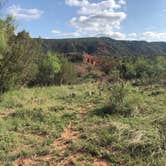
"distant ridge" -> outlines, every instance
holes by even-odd
[[[162,55],[166,55],[166,42],[156,42],[136,41],[129,41],[115,40],[110,38],[104,37],[97,38],[93,37],[95,38],[86,38],[66,39],[42,39],[43,43],[43,47],[45,51],[51,50],[52,51],[63,53],[79,53],[86,52],[90,54],[100,55],[107,56],[149,56]]]

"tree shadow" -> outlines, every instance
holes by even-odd
[[[104,117],[108,116],[112,114],[111,107],[109,106],[102,106],[104,107],[97,108],[89,112],[89,116],[99,116]]]

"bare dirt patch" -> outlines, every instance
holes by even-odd
[[[15,166],[27,166],[32,165],[32,161],[33,162],[30,158],[23,158],[25,159],[20,159],[16,160],[13,164]]]
[[[77,139],[79,136],[79,132],[75,131],[73,131],[72,127],[72,123],[70,123],[68,127],[61,133],[61,138],[63,138],[65,140],[69,140],[73,141]]]
[[[69,143],[75,140],[79,137],[79,132],[73,131],[72,127],[72,123],[70,123],[64,130],[61,134],[61,137],[54,140],[53,146],[62,153],[67,149],[68,143]]]
[[[97,159],[95,159],[93,165],[94,166],[111,166],[111,164],[106,161]]]

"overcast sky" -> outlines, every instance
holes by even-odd
[[[24,29],[30,33],[32,37],[55,38],[66,38],[100,36],[105,36],[110,37],[115,39],[130,40],[136,40],[159,41],[166,41],[166,0],[8,0],[8,1],[1,12],[4,16],[5,15],[9,14],[15,17],[18,27],[17,32]]]

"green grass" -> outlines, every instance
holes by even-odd
[[[103,159],[109,162],[113,165],[156,165],[161,166],[166,164],[166,143],[166,106],[165,99],[166,97],[165,88],[161,87],[130,87],[130,91],[125,97],[124,102],[130,106],[131,112],[129,115],[123,114],[123,110],[116,111],[110,110],[110,107],[106,107],[109,103],[112,90],[110,88],[104,87],[101,92],[97,87],[97,84],[86,83],[81,85],[71,86],[51,87],[26,89],[11,91],[3,95],[0,99],[0,165],[12,165],[16,160],[29,158],[33,164],[44,165],[53,161],[57,164],[64,159],[69,160],[71,165],[84,165],[83,162],[92,165],[94,159]],[[56,139],[61,138],[61,134],[67,126],[72,123],[73,125],[72,130],[80,135],[74,140],[68,141],[63,153],[58,150],[53,144]]]

